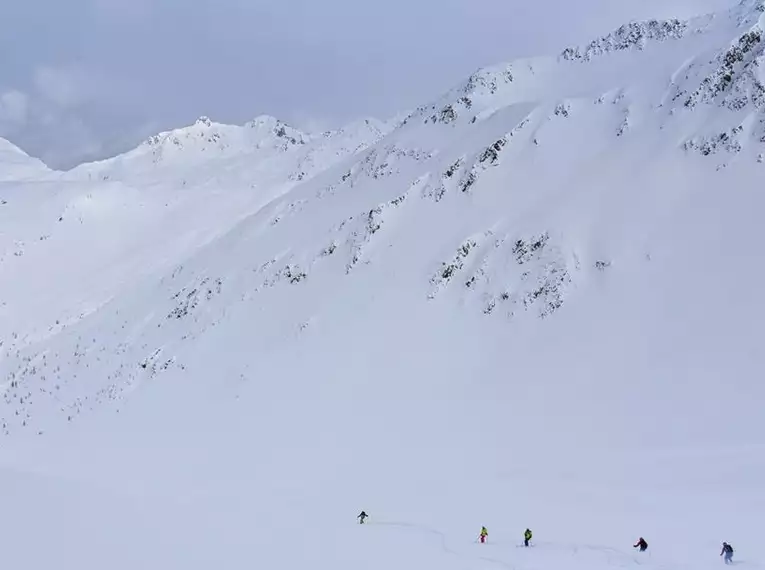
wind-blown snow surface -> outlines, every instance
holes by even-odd
[[[761,191],[761,3],[747,2],[726,13],[685,22],[640,22],[560,55],[482,70],[434,103],[419,108],[397,126],[369,121],[316,137],[263,117],[242,128],[201,121],[191,127],[159,136],[130,154],[64,174],[41,171],[35,182],[12,178],[0,186],[0,364],[4,386],[0,472],[6,513],[1,524],[8,566],[36,569],[54,564],[86,568],[448,568],[713,568],[723,539],[732,542],[741,567],[759,568],[765,438],[759,326],[765,316],[760,284],[763,195]],[[535,531],[534,549],[516,548],[527,525]],[[489,527],[489,545],[474,543],[481,524]],[[651,545],[644,555],[630,549],[640,535]],[[373,516],[365,527],[354,523],[361,508]]]

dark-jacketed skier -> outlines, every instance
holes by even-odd
[[[647,543],[642,536],[640,538],[637,543],[632,547],[635,548],[639,548],[639,552],[644,552],[647,548],[648,547]]]
[[[366,511],[361,511],[361,513],[356,517],[358,518],[360,522],[359,524],[364,524],[365,519],[369,517],[368,516],[365,512]]]
[[[732,563],[732,557],[734,552],[732,546],[726,542],[723,542],[722,550],[720,556],[724,556],[724,561],[727,565]]]

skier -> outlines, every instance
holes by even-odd
[[[524,533],[524,546],[527,547],[529,546],[529,543],[532,538],[532,532],[531,530],[527,528]]]
[[[734,552],[732,546],[726,542],[723,542],[722,550],[720,555],[723,556],[724,554],[724,560],[726,564],[732,563],[732,557]]]
[[[633,548],[639,548],[640,552],[644,552],[647,548],[648,547],[647,542],[646,542],[642,536],[635,545],[633,545]]]
[[[482,526],[479,537],[481,543],[485,543],[486,539],[488,535],[488,532],[485,526]]]
[[[360,520],[360,524],[364,524],[365,518],[368,518],[368,516],[362,509],[362,512],[356,517]]]

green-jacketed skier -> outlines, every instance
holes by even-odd
[[[531,530],[527,528],[524,533],[524,546],[528,548],[531,538],[532,540],[532,532]]]

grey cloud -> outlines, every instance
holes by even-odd
[[[4,93],[0,94],[0,124],[7,124],[13,127],[23,126],[27,122],[28,104],[28,99],[25,94],[15,90],[11,90]]]

